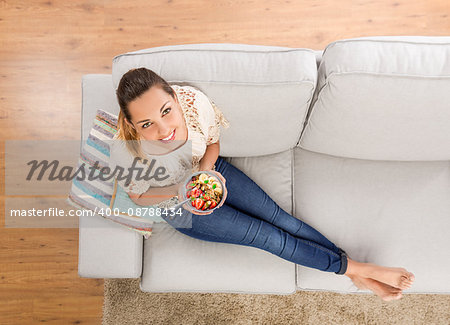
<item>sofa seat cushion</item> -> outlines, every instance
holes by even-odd
[[[367,262],[390,267],[403,267],[415,274],[416,280],[412,287],[404,293],[450,293],[450,283],[447,279],[450,262],[450,237],[447,232],[450,227],[450,161],[416,162],[375,161],[343,158],[316,153],[296,147],[294,158],[294,202],[295,216],[314,227],[339,247],[345,250],[351,258],[359,262]],[[348,277],[327,273],[298,265],[298,289],[319,289],[343,292],[359,292]]]
[[[280,294],[289,294],[295,292],[295,265],[265,251],[256,248],[239,245],[204,241],[182,234],[166,223],[154,223],[152,237],[144,241],[144,266],[140,286],[141,290],[147,292],[204,292],[253,293]]]
[[[144,260],[141,290],[151,292],[219,292],[252,293],[287,294],[295,292],[295,264],[261,249],[235,244],[212,242],[197,239],[181,233],[168,224],[155,222],[151,238],[144,240]],[[292,149],[281,153],[259,157],[243,158],[226,158],[226,160],[244,172],[253,180],[286,211],[292,212],[292,194],[291,167]]]
[[[447,148],[450,141],[450,37],[421,37],[411,38],[385,37],[379,38],[369,37],[365,38],[336,41],[328,45],[324,51],[318,71],[318,83],[306,127],[302,134],[299,146],[307,150],[331,155],[351,158],[375,160],[418,161],[450,160],[450,152]]]

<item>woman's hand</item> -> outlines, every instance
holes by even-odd
[[[223,185],[222,194],[222,198],[217,208],[221,207],[224,203],[226,199],[227,195],[226,180],[220,172],[215,171],[211,170],[210,172],[216,174],[218,178],[222,181],[224,186]]]

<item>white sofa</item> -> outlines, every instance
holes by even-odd
[[[82,140],[86,139],[97,108],[118,114],[115,90],[122,75],[131,68],[144,66],[153,70],[168,81],[191,84],[205,92],[220,107],[232,125],[221,133],[221,155],[252,178],[284,209],[317,229],[355,260],[389,266],[405,267],[416,275],[415,285],[404,293],[449,293],[450,235],[450,37],[388,36],[340,40],[330,44],[322,51],[307,49],[235,44],[193,44],[158,47],[115,56],[111,75],[90,74],[83,76]],[[147,292],[210,292],[292,294],[297,290],[322,290],[346,293],[363,293],[347,277],[320,271],[294,264],[268,252],[252,247],[203,241],[182,234],[166,223],[156,223],[150,240],[101,217],[80,217],[79,232],[79,276],[94,278],[141,278],[140,289]]]

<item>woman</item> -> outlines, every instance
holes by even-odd
[[[348,276],[360,289],[369,289],[385,301],[400,299],[404,290],[411,287],[415,276],[403,268],[384,267],[369,263],[361,263],[351,260],[344,251],[336,246],[316,230],[283,210],[255,183],[241,171],[219,156],[219,125],[227,127],[228,122],[218,108],[198,89],[188,86],[169,85],[166,81],[152,71],[145,68],[129,70],[122,78],[116,92],[120,106],[118,139],[125,140],[126,151],[112,151],[111,160],[126,156],[147,159],[146,163],[153,157],[171,157],[165,162],[174,165],[167,170],[179,171],[187,157],[177,153],[182,152],[189,140],[192,145],[192,170],[211,170],[226,183],[227,192],[220,203],[222,206],[211,213],[193,214],[187,204],[180,208],[181,213],[172,217],[161,217],[182,233],[195,238],[208,241],[238,244],[260,248],[294,263],[324,271]],[[161,187],[152,186],[150,182],[134,180],[129,184],[119,183],[137,205],[152,205],[162,202],[161,197],[171,198],[170,202],[175,203],[186,174],[179,174],[172,177]],[[189,218],[189,226],[184,226]]]

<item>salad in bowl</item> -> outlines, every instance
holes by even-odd
[[[224,182],[219,178],[217,174],[211,171],[200,171],[193,174],[188,180],[184,189],[183,198],[188,201],[193,210],[198,212],[202,211],[209,212],[219,207],[223,204],[224,196],[226,190]]]

